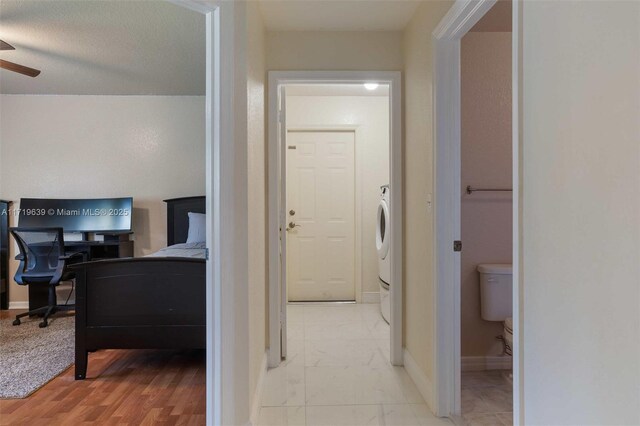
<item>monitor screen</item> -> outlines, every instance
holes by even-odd
[[[65,232],[86,232],[107,233],[130,232],[132,227],[132,197],[127,198],[91,199],[46,199],[24,198],[20,200],[19,220],[19,227],[62,227]]]

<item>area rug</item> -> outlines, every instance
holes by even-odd
[[[47,328],[38,328],[41,318],[23,318],[21,326],[12,326],[13,318],[0,321],[0,398],[6,399],[15,398],[25,398],[54,378],[70,366],[74,361],[75,334],[74,332],[75,320],[73,316],[53,316]]]

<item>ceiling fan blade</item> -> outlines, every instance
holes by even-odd
[[[15,50],[15,48],[11,45],[7,43],[2,40],[0,40],[0,50]]]
[[[0,68],[1,68],[22,74],[31,77],[35,77],[39,75],[42,71],[35,69],[31,68],[11,62],[3,60],[0,60]]]

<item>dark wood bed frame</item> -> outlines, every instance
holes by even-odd
[[[197,349],[206,347],[206,272],[204,259],[169,257],[141,257],[97,261],[73,265],[76,277],[75,380],[85,379],[89,352],[101,349]],[[167,200],[167,223],[168,245],[186,242],[188,233],[188,212],[205,213],[205,197],[188,197]]]

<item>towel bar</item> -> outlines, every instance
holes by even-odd
[[[466,192],[467,194],[471,194],[474,192],[512,192],[512,189],[502,188],[492,188],[494,189],[488,188],[474,188],[470,186],[466,186]]]

